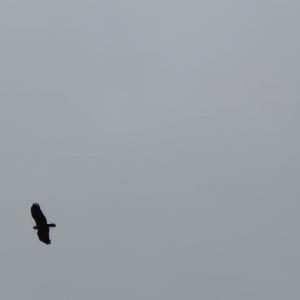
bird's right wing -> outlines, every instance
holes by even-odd
[[[31,208],[31,213],[33,218],[37,224],[47,224],[47,220],[46,218],[42,212],[39,205],[40,204],[34,203]]]

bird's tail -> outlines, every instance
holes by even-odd
[[[48,227],[56,227],[56,224],[55,224],[51,223],[53,224],[48,224]]]

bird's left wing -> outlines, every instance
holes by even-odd
[[[51,244],[50,238],[49,235],[49,228],[47,227],[48,228],[44,228],[40,230],[38,230],[38,234],[37,232],[40,241],[41,241],[47,244]]]

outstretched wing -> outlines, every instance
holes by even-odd
[[[47,244],[51,244],[51,242],[49,236],[49,228],[47,227],[43,227],[43,228],[38,230],[38,236],[39,240]]]
[[[32,216],[35,221],[37,225],[43,225],[47,224],[47,220],[46,218],[42,212],[38,203],[34,203],[31,208],[31,212]]]

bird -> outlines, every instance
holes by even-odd
[[[52,243],[51,242],[49,235],[50,227],[56,227],[56,224],[52,223],[48,225],[47,220],[41,209],[39,204],[37,203],[33,203],[31,207],[31,214],[37,225],[32,228],[36,230],[37,230],[37,234],[40,241],[48,245]]]

